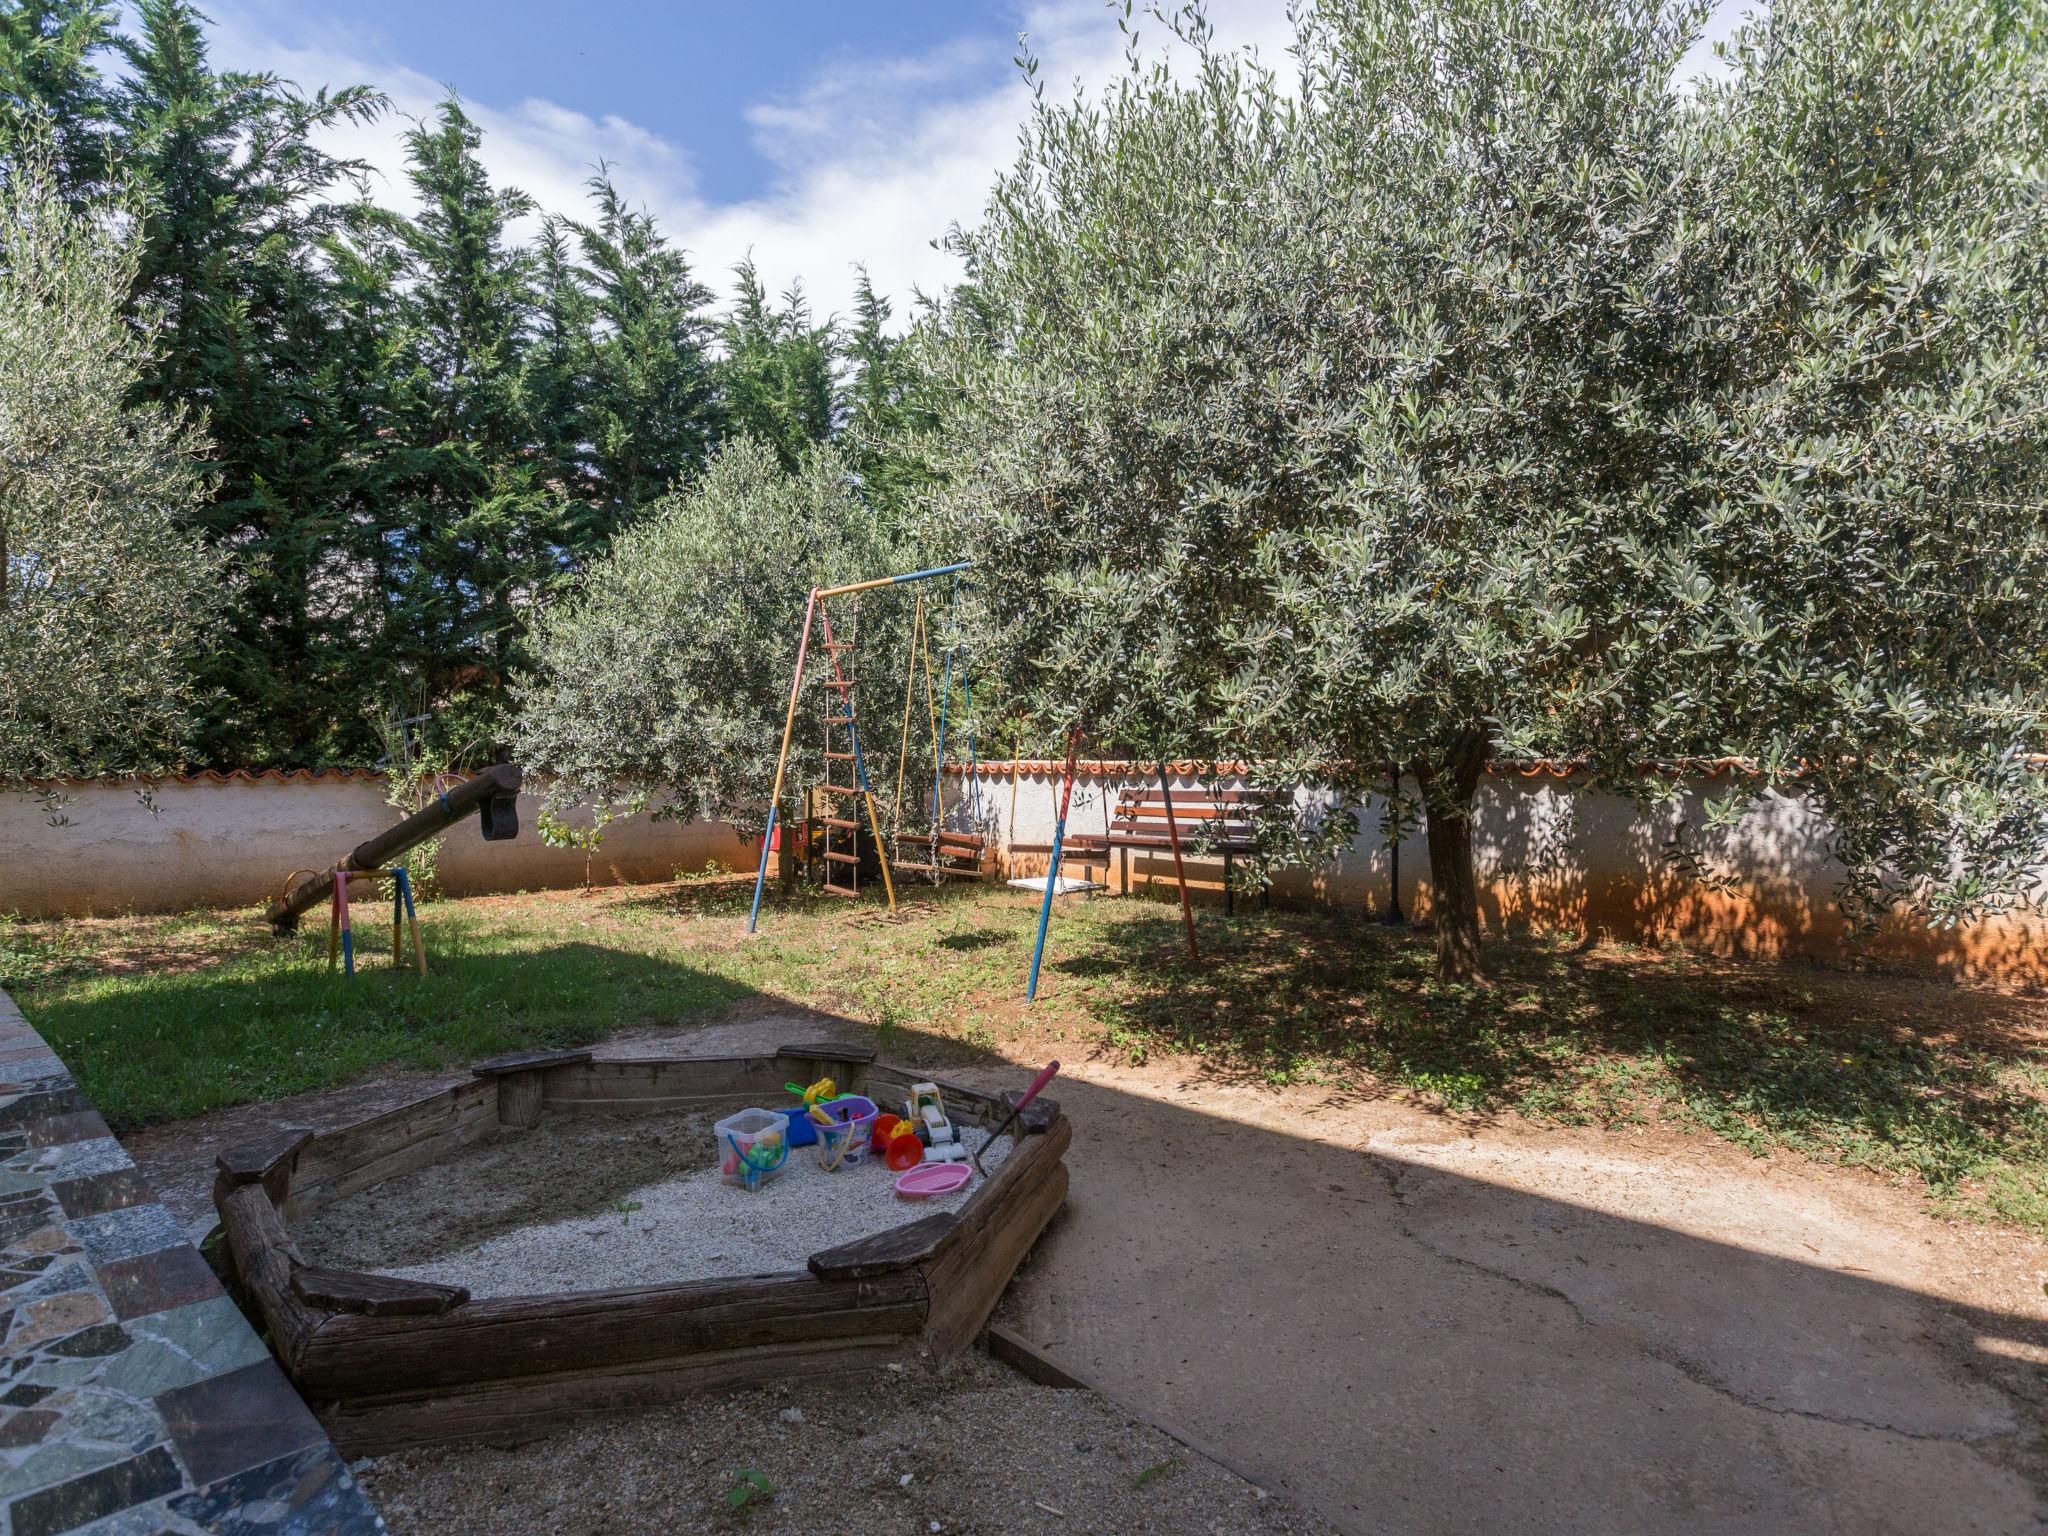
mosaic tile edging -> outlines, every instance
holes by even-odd
[[[376,1536],[385,1526],[283,1373],[64,1068],[5,992],[0,990],[0,1357],[0,1536]]]

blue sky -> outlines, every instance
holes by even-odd
[[[821,70],[937,53],[956,64],[935,90],[954,97],[993,90],[1006,82],[1015,34],[1028,20],[1023,8],[1000,0],[890,0],[885,5],[796,0],[757,4],[617,0],[568,7],[531,0],[245,0],[211,8],[288,45],[335,43],[371,61],[390,60],[485,102],[507,103],[538,95],[597,120],[611,114],[641,125],[690,151],[704,196],[735,201],[754,193],[775,171],[756,148],[747,113],[759,105],[797,98]]]
[[[628,198],[652,209],[714,287],[724,290],[733,263],[750,252],[773,288],[801,281],[821,314],[846,309],[858,261],[902,310],[913,287],[933,292],[956,278],[955,263],[931,245],[954,222],[973,223],[996,172],[1012,160],[1029,98],[1011,61],[1025,32],[1051,84],[1104,85],[1121,66],[1118,12],[1100,0],[592,0],[577,5],[524,0],[204,0],[219,65],[273,70],[307,87],[369,82],[390,96],[398,115],[426,115],[453,85],[485,132],[483,156],[496,179],[521,187],[551,212],[579,212],[584,182],[601,159]],[[1282,63],[1290,36],[1283,0],[1209,0],[1219,38]],[[335,148],[371,163],[374,197],[406,207],[400,116],[337,136]],[[1727,30],[1743,0],[1719,0],[1716,32]]]

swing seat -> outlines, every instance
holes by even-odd
[[[941,830],[935,839],[931,834],[901,833],[897,835],[897,842],[924,850],[926,857],[923,862],[898,858],[891,863],[893,868],[942,877],[986,879],[986,840],[977,834]],[[931,856],[936,843],[936,857]]]

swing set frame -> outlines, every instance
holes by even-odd
[[[775,844],[781,801],[813,629],[821,622],[836,678],[840,677],[837,646],[833,646],[826,605],[830,600],[888,587],[910,585],[970,570],[972,560],[827,588],[813,588],[808,594],[746,932],[757,931],[768,863]],[[921,595],[912,630],[893,821],[899,833],[916,669],[923,641],[928,711],[932,710],[935,752],[931,861],[936,866],[940,859],[937,834],[944,769],[945,711],[951,700],[952,648],[947,649],[943,701],[933,710],[932,679],[923,601]],[[1081,733],[1078,725],[1067,732],[1065,764],[1057,802],[1055,829],[1026,990],[1026,1001],[1034,1001],[1057,887]],[[852,715],[850,692],[842,688],[851,726],[858,788],[875,842],[890,912],[897,910],[891,867]],[[1182,913],[1190,956],[1200,960],[1166,768],[1163,762],[1159,770]],[[1013,754],[1012,804],[1005,835],[1014,836],[1016,762]]]
[[[969,570],[974,562],[967,561],[827,588],[813,588],[808,595],[791,686],[754,891],[746,931],[756,932],[769,860],[774,847],[789,754],[806,671],[812,632],[822,618],[829,643],[829,619],[823,606],[832,599],[893,586],[909,585]],[[878,816],[858,743],[858,725],[853,725],[853,736],[858,786],[875,843],[890,911],[896,910],[893,879]],[[836,670],[838,650],[830,651]]]

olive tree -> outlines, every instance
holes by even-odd
[[[1907,903],[1944,925],[2040,898],[2037,875],[2048,851],[2048,611],[2048,217],[2048,7],[2035,0],[1970,0],[1928,7],[1790,0],[1736,40],[1731,80],[1704,95],[1699,125],[1709,180],[1699,217],[1715,231],[1713,279],[1685,352],[1700,382],[1673,421],[1666,616],[1638,615],[1631,666],[1636,733],[1666,751],[1743,753],[1772,781],[1809,795],[1830,814],[1852,914]],[[1610,724],[1605,750],[1617,756],[1631,736]]]
[[[2019,897],[2048,837],[2041,784],[2023,759],[2042,745],[2048,613],[2019,599],[2042,565],[2041,28],[2015,7],[1780,3],[1740,40],[1734,83],[1693,91],[1675,77],[1704,9],[1649,0],[1324,0],[1300,12],[1292,81],[1213,46],[1198,11],[1169,16],[1192,65],[1176,74],[1132,47],[1130,71],[1102,98],[1042,103],[979,226],[958,236],[972,295],[920,336],[944,412],[925,447],[946,479],[934,527],[981,559],[988,659],[1039,714],[1144,750],[1255,760],[1262,778],[1362,792],[1397,764],[1422,785],[1441,971],[1474,974],[1479,932],[1470,814],[1488,758],[1541,753],[1586,755],[1599,779],[1649,793],[1655,761],[1696,752],[1754,757],[1767,784],[1795,781],[1833,813],[1858,897],[1911,897],[1946,916]]]
[[[515,749],[519,761],[543,779],[550,813],[584,803],[606,811],[657,802],[660,814],[681,819],[718,819],[757,829],[765,819],[807,594],[810,589],[889,569],[886,537],[835,448],[813,447],[787,472],[772,445],[747,436],[726,441],[698,480],[658,503],[581,576],[576,590],[542,617],[533,635],[534,667],[515,689],[521,713]],[[815,727],[799,734],[796,783],[822,768]],[[862,715],[885,713],[876,694]]]
[[[154,770],[176,762],[191,725],[194,664],[214,626],[217,566],[185,525],[204,500],[203,437],[180,412],[136,400],[154,333],[153,317],[124,315],[138,255],[131,209],[112,205],[73,207],[56,183],[47,146],[32,139],[12,159],[0,187],[0,781]]]

